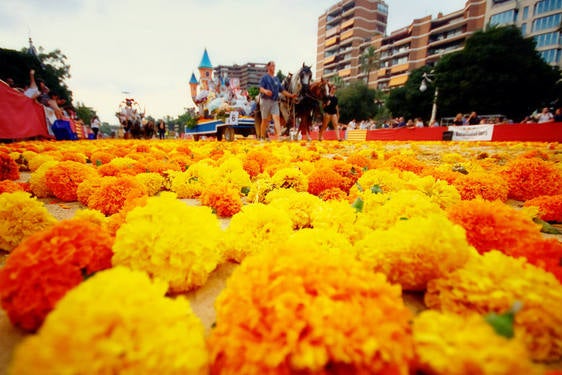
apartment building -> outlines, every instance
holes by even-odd
[[[386,32],[388,9],[387,4],[382,0],[342,0],[331,7],[318,18],[318,25],[316,71],[316,79],[323,77],[327,79],[333,79],[338,76],[345,82],[364,78],[365,73],[361,71],[360,56],[363,50],[369,45],[373,35],[382,35]]]
[[[380,64],[378,71],[370,75],[368,82],[370,87],[383,90],[387,90],[404,85],[408,78],[409,72],[426,65],[433,65],[445,54],[461,50],[469,37],[475,32],[484,28],[486,12],[486,2],[492,0],[467,0],[463,9],[445,15],[440,13],[434,18],[427,16],[413,21],[410,25],[394,31],[386,36],[376,35],[372,41],[372,46],[379,52]]]
[[[222,79],[233,79],[235,78],[239,80],[239,87],[246,89],[253,86],[259,86],[259,82],[262,76],[267,73],[266,64],[264,63],[248,63],[241,65],[219,65],[213,69],[214,77],[219,77]]]
[[[487,0],[486,25],[514,25],[518,27],[524,37],[533,37],[536,43],[536,49],[544,60],[551,65],[562,67],[562,58],[561,54],[562,46],[561,32],[562,16],[562,0]]]

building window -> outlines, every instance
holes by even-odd
[[[522,19],[525,20],[528,18],[529,12],[529,8],[527,5],[523,10],[523,14]]]
[[[498,25],[513,24],[516,20],[517,13],[515,9],[514,9],[496,14],[490,17],[490,25],[495,26],[493,25]]]
[[[535,15],[536,15],[549,12],[554,10],[558,10],[562,8],[562,0],[544,0],[535,4]]]
[[[526,34],[526,30],[527,24],[525,23],[524,22],[521,26],[521,33],[524,37]]]
[[[558,32],[552,32],[550,33],[542,34],[535,37],[536,46],[539,47],[543,47],[556,45],[556,46],[560,44],[560,33]]]
[[[388,6],[386,4],[380,3],[377,6],[378,11],[384,14],[387,14],[388,12]]]
[[[558,64],[560,61],[560,50],[558,49],[549,49],[551,50],[541,51],[539,52],[541,56],[547,63],[552,64]]]
[[[559,27],[561,20],[561,14],[556,14],[550,16],[539,18],[533,21],[533,25],[532,28],[533,32],[551,28],[558,27]]]

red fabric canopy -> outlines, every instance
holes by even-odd
[[[3,83],[0,83],[0,139],[22,139],[41,136],[47,138],[52,138],[48,132],[43,106]]]

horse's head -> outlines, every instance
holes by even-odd
[[[300,81],[303,87],[308,87],[310,84],[312,80],[312,75],[311,66],[306,66],[303,62],[303,65],[298,74],[299,78]]]
[[[330,89],[333,85],[328,81],[323,78],[322,78],[318,81],[314,82],[310,85],[309,90],[312,96],[319,100],[324,100],[328,95],[329,97]]]

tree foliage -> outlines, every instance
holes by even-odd
[[[84,103],[78,102],[75,108],[76,114],[77,117],[85,123],[83,124],[90,124],[93,117],[97,115],[95,110],[90,107],[86,106]]]
[[[380,64],[380,56],[373,46],[369,46],[363,53],[360,57],[360,68],[362,72],[366,74],[366,81],[368,85],[370,73],[375,70],[379,68]]]
[[[391,90],[385,104],[394,117],[402,116],[406,119],[411,119],[419,117],[425,120],[429,120],[433,101],[433,97],[435,90],[435,86],[429,82],[428,89],[424,92],[420,92],[419,87],[424,73],[429,73],[431,68],[427,66],[411,72],[407,82],[404,86]]]
[[[72,93],[65,82],[70,76],[70,66],[67,62],[67,57],[58,49],[46,54],[40,46],[38,55],[38,59],[33,55],[28,53],[25,48],[20,51],[5,49],[0,49],[0,79],[12,78],[17,86],[22,88],[29,84],[29,70],[33,68],[36,72],[36,80],[43,80],[50,90],[58,94],[60,98],[66,100],[67,104],[72,104]]]
[[[487,30],[474,33],[466,42],[465,48],[461,51],[444,56],[437,65],[435,70],[440,94],[438,105],[442,116],[452,116],[459,112],[476,111],[481,114],[504,114],[517,121],[536,109],[549,104],[555,98],[557,84],[560,74],[558,68],[551,67],[543,60],[535,49],[535,41],[531,38],[525,39],[517,28],[513,26],[487,28]]]
[[[375,117],[378,111],[378,107],[374,100],[377,99],[377,93],[374,89],[369,89],[365,83],[359,81],[355,81],[348,86],[339,89],[337,93],[339,107],[340,109],[340,122],[346,123],[354,119],[359,121],[369,119]]]

